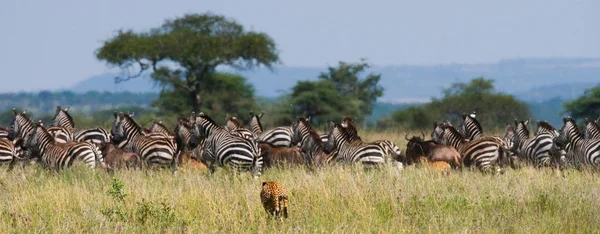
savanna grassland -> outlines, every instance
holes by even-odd
[[[550,169],[540,170],[526,167],[515,170],[508,168],[503,175],[486,175],[467,169],[444,175],[424,167],[406,167],[401,171],[390,165],[377,170],[364,170],[358,167],[335,166],[310,172],[303,168],[269,169],[257,180],[252,179],[249,173],[236,174],[220,168],[215,174],[183,168],[174,177],[169,170],[143,171],[122,171],[111,174],[78,166],[59,173],[46,171],[33,164],[23,169],[17,168],[11,172],[0,172],[0,203],[1,211],[0,232],[41,232],[146,233],[150,232],[187,233],[210,233],[214,232],[235,233],[312,233],[316,232],[335,233],[512,233],[550,232],[555,233],[599,232],[600,175],[573,170],[557,171]],[[277,180],[288,189],[290,218],[282,222],[268,218],[259,201],[260,185],[263,180]],[[393,139],[403,150],[406,143],[402,134],[365,132],[361,136],[366,140]]]

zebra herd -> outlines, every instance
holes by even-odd
[[[401,167],[411,162],[394,142],[387,140],[363,142],[351,118],[345,117],[339,122],[330,121],[328,134],[319,134],[311,124],[310,118],[298,117],[290,125],[264,130],[261,121],[264,113],[249,115],[249,127],[244,127],[235,116],[227,116],[227,125],[221,126],[204,113],[193,113],[188,117],[179,117],[172,131],[161,122],[153,121],[151,128],[145,128],[136,123],[133,115],[115,111],[111,131],[101,128],[77,129],[68,108],[58,106],[49,128],[40,121],[35,123],[28,115],[27,110],[19,112],[13,109],[14,117],[8,129],[0,127],[0,163],[9,165],[11,171],[16,161],[34,159],[47,169],[61,170],[79,161],[92,168],[99,166],[108,170],[112,166],[99,149],[102,145],[111,144],[120,149],[136,154],[146,166],[170,167],[173,174],[177,172],[183,157],[188,157],[205,165],[213,172],[216,166],[251,172],[254,177],[258,177],[264,168],[264,160],[279,160],[271,154],[274,150],[262,151],[264,144],[276,149],[285,148],[298,152],[301,159],[294,161],[310,167],[326,165],[335,162],[350,164],[359,164],[369,167],[393,163]],[[575,166],[600,164],[600,120],[585,120],[585,130],[583,134],[572,117],[563,118],[563,125],[559,131],[546,121],[538,121],[534,137],[529,133],[529,121],[515,121],[514,125],[508,125],[502,137],[485,135],[474,113],[463,115],[457,129],[448,122],[434,123],[431,142],[453,148],[459,153],[462,166],[475,167],[484,172],[496,172],[508,165],[515,167],[517,161],[524,161],[536,166]],[[431,160],[431,155],[423,155]]]
[[[537,167],[567,167],[596,166],[600,165],[600,119],[595,120],[584,119],[586,129],[582,132],[573,118],[564,116],[562,127],[558,130],[546,121],[537,121],[535,134],[531,136],[528,126],[530,125],[529,121],[519,121],[515,119],[514,125],[506,125],[504,137],[489,137],[484,135],[480,124],[474,114],[462,114],[462,120],[457,131],[449,122],[438,124],[434,122],[434,129],[432,133],[432,139],[454,147],[461,153],[463,164],[467,166],[473,163],[483,171],[489,171],[492,165],[497,166],[510,165],[514,167],[518,160]]]

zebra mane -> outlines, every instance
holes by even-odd
[[[567,123],[571,123],[574,127],[577,134],[584,134],[581,131],[581,130],[576,123],[575,120],[570,117],[563,117],[563,122],[565,126]]]
[[[449,130],[451,134],[458,136],[462,141],[466,140],[466,137],[455,128],[449,123],[445,123],[443,126],[444,131],[445,130],[447,129]]]
[[[202,112],[201,112],[196,116],[199,117],[200,117],[205,120],[217,127],[219,128],[223,128],[218,124],[211,118],[207,115]]]
[[[162,122],[163,121],[159,121],[153,120],[153,126],[152,124],[151,129],[156,125],[160,128],[164,129],[168,134],[173,135],[171,130],[168,129]]]
[[[71,127],[75,127],[74,124],[75,123],[73,118],[68,112],[68,111],[70,107],[68,107],[64,109],[62,109],[60,105],[57,105],[56,112],[56,113],[52,120],[56,119],[59,115],[65,116],[69,122],[74,126]]]
[[[55,138],[49,133],[47,129],[40,120],[39,122],[35,123],[34,123],[33,127],[36,129],[33,131],[39,131],[41,129],[43,135],[47,138],[48,138],[50,143],[55,143]]]
[[[554,131],[557,129],[548,122],[546,121],[539,121],[538,120],[537,125],[539,129],[540,127],[546,129]]]
[[[591,120],[590,119],[587,123],[586,121],[586,126],[590,124],[597,129],[600,129],[600,124],[595,121]]]
[[[235,116],[228,116],[226,117],[227,125],[231,124],[230,123],[235,126],[236,129],[243,128],[244,128],[243,126]]]
[[[314,128],[314,127],[307,118],[301,117],[297,117],[297,121],[303,123],[308,129],[310,134],[316,142],[321,142],[320,136]]]
[[[467,119],[467,118],[472,120],[472,121],[481,132],[483,132],[483,130],[480,124],[476,118],[475,117],[475,113],[469,114],[464,113],[462,115],[463,117],[463,121]]]
[[[517,126],[518,129],[519,124],[522,125],[522,128],[521,128],[524,132],[526,136],[530,136],[530,133],[524,121],[516,121],[515,119],[515,123]]]
[[[134,119],[133,119],[131,115],[127,114],[120,113],[120,117],[128,122],[132,123],[137,129],[137,131],[141,134],[143,134],[143,127],[136,123]]]
[[[251,123],[254,118],[255,118],[255,120],[261,130],[263,130],[264,129],[260,120],[264,114],[264,112],[262,112],[258,115],[256,115],[252,112],[249,113],[250,117],[250,121]]]

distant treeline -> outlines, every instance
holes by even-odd
[[[47,91],[43,91],[36,93],[28,93],[24,92],[18,93],[6,93],[0,94],[0,110],[5,111],[15,108],[19,109],[26,108],[31,112],[38,113],[53,113],[57,105],[65,107],[70,106],[74,112],[83,113],[91,113],[100,110],[110,109],[121,106],[135,106],[145,108],[149,108],[152,101],[158,97],[158,93],[105,92],[90,91],[85,93],[77,93],[70,91],[53,92]]]
[[[77,93],[69,91],[54,92],[44,91],[37,93],[8,93],[0,94],[0,120],[4,125],[8,124],[12,116],[9,112],[13,108],[22,109],[27,108],[29,112],[41,117],[43,115],[45,119],[50,117],[53,113],[57,105],[65,107],[71,106],[71,112],[79,115],[84,114],[89,117],[97,115],[98,118],[108,118],[112,111],[117,109],[121,111],[130,111],[142,114],[147,110],[154,113],[156,110],[150,111],[152,101],[158,98],[158,93],[106,92],[100,92],[92,91],[84,93]],[[529,103],[529,108],[533,115],[532,118],[546,120],[550,121],[554,124],[560,125],[560,114],[564,100],[556,98],[540,103]],[[374,126],[378,119],[389,115],[395,111],[404,109],[408,107],[422,104],[397,104],[378,102],[374,105],[373,112],[366,118],[368,125]],[[263,101],[269,103],[276,102],[278,99],[270,98],[264,98]],[[236,113],[242,115],[245,113]]]

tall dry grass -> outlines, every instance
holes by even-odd
[[[139,171],[124,171],[113,174],[81,167],[72,168],[59,173],[44,171],[33,165],[22,170],[18,168],[11,172],[0,172],[0,205],[1,213],[0,229],[1,233],[24,232],[82,232],[137,233],[159,232],[210,233],[214,232],[235,233],[312,233],[316,232],[353,233],[375,232],[380,233],[460,233],[469,232],[516,233],[549,232],[555,233],[594,232],[599,231],[600,177],[596,174],[569,170],[561,172],[528,168],[517,170],[508,169],[504,175],[484,175],[476,171],[455,171],[445,176],[425,168],[408,167],[401,171],[391,166],[366,171],[358,167],[336,166],[311,172],[302,168],[276,169],[265,171],[259,180],[253,180],[249,173],[235,174],[222,168],[214,174],[182,169],[175,177],[168,170],[143,172]],[[277,180],[287,188],[290,201],[290,217],[282,222],[270,219],[261,206],[259,195],[263,180]],[[394,135],[365,133],[365,138],[372,140]]]

